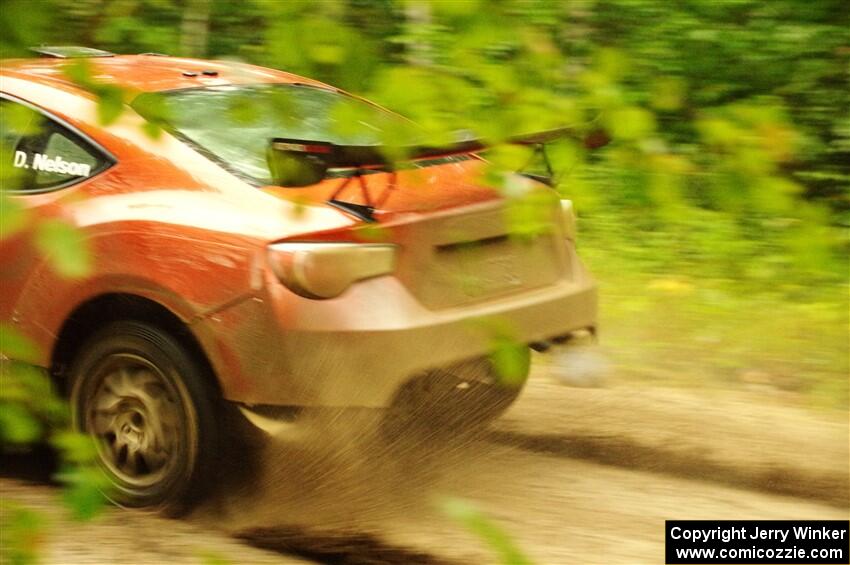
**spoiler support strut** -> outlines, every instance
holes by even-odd
[[[370,169],[389,173],[386,187],[380,197],[374,203],[365,181],[362,167],[354,170],[352,175],[344,178],[328,199],[327,203],[337,208],[352,214],[365,222],[375,222],[373,214],[375,209],[380,208],[387,200],[391,192],[396,188],[397,180],[397,172],[394,168],[386,169],[382,168]],[[341,200],[337,198],[356,177],[360,187],[361,195],[365,204],[359,204],[348,201]]]
[[[397,185],[397,174],[395,164],[386,157],[380,145],[339,145],[328,142],[280,138],[270,140],[268,151],[269,168],[277,185],[297,187],[316,184],[327,178],[328,169],[353,169],[352,173],[339,184],[327,200],[328,204],[351,214],[364,221],[375,222],[374,211],[383,205]],[[574,128],[563,127],[509,138],[505,143],[534,147],[532,159],[517,173],[552,187],[556,184],[554,171],[546,149],[546,144],[567,136],[577,136]],[[443,146],[412,146],[405,148],[406,160],[411,161],[474,153],[487,149],[491,145],[480,139],[463,139]],[[374,201],[363,176],[369,172],[389,172],[386,188],[378,199]],[[355,180],[359,184],[363,204],[339,199],[340,194]],[[545,166],[545,174],[523,172],[536,158],[540,158]],[[597,132],[584,139],[586,145],[593,148],[600,146],[598,140],[588,143]]]

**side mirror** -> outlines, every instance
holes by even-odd
[[[271,176],[272,183],[279,186],[288,187],[303,187],[316,184],[325,179],[328,168],[326,160],[312,152],[308,151],[303,144],[281,142],[275,141],[268,146],[267,153],[267,162]]]

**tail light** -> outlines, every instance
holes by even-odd
[[[287,242],[270,245],[268,252],[269,261],[273,271],[284,285],[297,294],[308,298],[325,299],[338,296],[354,283],[362,280],[392,273],[395,268],[397,248],[395,245],[379,244],[339,243],[321,242],[317,243]]]
[[[565,233],[568,240],[575,241],[577,233],[576,218],[572,201],[563,198],[560,202],[561,202],[563,222]]]

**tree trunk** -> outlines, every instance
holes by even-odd
[[[410,38],[406,46],[407,50],[406,57],[408,63],[414,66],[431,66],[433,62],[433,56],[432,47],[429,40],[430,27],[432,23],[432,16],[430,4],[423,2],[409,2],[404,9],[407,30]]]
[[[192,57],[205,57],[207,49],[210,9],[210,0],[187,0],[181,27],[180,51],[183,56]]]

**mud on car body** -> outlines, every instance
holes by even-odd
[[[443,148],[422,148],[410,164],[395,171],[371,152],[381,131],[407,123],[399,116],[316,81],[270,69],[210,61],[143,55],[101,56],[90,60],[93,78],[138,93],[118,119],[105,126],[98,119],[96,98],[66,78],[61,48],[40,59],[5,61],[2,66],[3,166],[18,173],[10,196],[41,221],[60,220],[74,224],[93,252],[92,272],[80,279],[62,278],[34,245],[28,228],[0,241],[1,273],[0,317],[41,346],[38,364],[50,370],[70,397],[75,424],[95,437],[103,468],[113,483],[117,502],[174,509],[198,494],[213,468],[221,433],[221,411],[237,405],[251,421],[262,421],[277,407],[382,407],[429,406],[435,415],[448,405],[457,405],[469,425],[497,417],[516,397],[529,370],[527,347],[510,382],[501,382],[488,356],[499,339],[541,345],[596,326],[595,286],[576,254],[572,207],[542,183],[517,175],[526,192],[544,195],[547,228],[529,239],[510,237],[502,195],[481,183],[484,164],[473,140]],[[363,127],[342,134],[334,128],[335,108],[342,106],[357,114]],[[312,165],[307,180],[294,178],[280,157]],[[167,122],[151,113],[157,95],[173,110]],[[228,109],[247,102],[255,118],[240,121]],[[154,140],[143,132],[147,119],[166,129]]]

